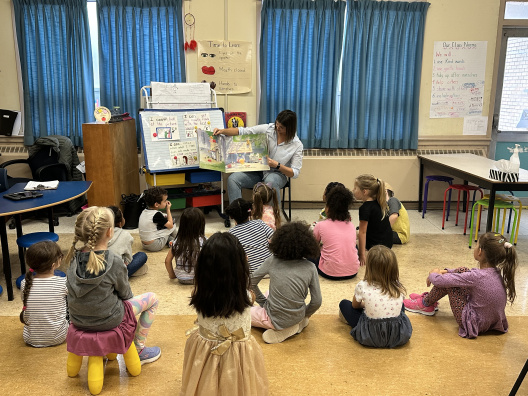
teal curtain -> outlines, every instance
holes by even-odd
[[[182,0],[97,0],[99,34],[100,86],[101,105],[108,107],[119,106],[123,112],[127,112],[137,120],[137,113],[140,106],[140,90],[142,86],[150,85],[151,81],[170,82],[185,82],[185,69],[184,42],[182,20]],[[138,132],[137,141],[139,145],[140,137]],[[139,131],[139,122],[135,125]]]
[[[261,16],[260,69],[261,80],[260,123],[273,122],[280,111],[287,109],[295,111],[298,117],[298,135],[306,148],[328,148],[337,133],[336,101],[346,5],[344,1],[324,0],[264,0]]]
[[[93,71],[86,0],[13,0],[15,16],[15,24],[20,57],[23,87],[24,113],[24,143],[31,146],[38,137],[58,134],[69,137],[75,145],[82,145],[82,124],[93,120],[94,104],[94,92]]]
[[[418,139],[418,112],[425,18],[429,3],[419,2],[410,3],[368,0],[347,0],[347,14],[343,58],[338,144],[338,148],[399,149],[417,149]]]

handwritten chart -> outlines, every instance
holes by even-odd
[[[233,94],[246,93],[251,91],[251,73],[252,65],[251,42],[241,41],[207,40],[198,42],[197,50],[198,54],[198,79],[202,79],[216,82],[216,92],[223,94]]]
[[[487,41],[436,41],[434,45],[431,96],[430,118],[455,118],[482,115],[485,75]]]
[[[150,118],[149,122],[150,126],[150,136],[151,140],[155,141],[160,140],[179,140],[180,138],[178,130],[178,123],[177,118],[174,114],[170,116],[166,117],[159,116]]]
[[[196,130],[201,129],[205,131],[212,131],[211,126],[210,117],[209,113],[187,113],[183,115],[184,126],[185,128],[185,133],[187,138],[191,138],[196,136]]]

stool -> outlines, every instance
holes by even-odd
[[[522,203],[521,199],[513,195],[506,195],[500,194],[500,195],[496,195],[496,200],[498,196],[499,196],[501,200],[513,203],[516,202],[518,205],[518,211],[517,226],[516,226],[514,243],[516,246],[518,237],[520,223],[521,219],[522,209]],[[511,218],[513,209],[510,209],[509,219],[508,222],[507,233],[511,232],[510,231]]]
[[[458,190],[457,207],[455,226],[458,226],[458,222],[460,199],[460,195],[462,191],[467,192],[467,197],[466,212],[464,226],[464,235],[466,235],[467,224],[467,220],[469,211],[469,192],[472,191],[474,192],[473,197],[473,201],[475,201],[475,195],[478,190],[481,194],[481,200],[483,196],[483,191],[479,187],[475,186],[455,184],[452,184],[445,190],[444,195],[443,213],[442,224],[442,229],[444,229],[445,221],[448,221],[449,212],[450,206],[450,202],[449,200],[447,216],[446,213],[446,200],[447,192],[453,190],[453,189]]]
[[[102,389],[104,380],[104,373],[103,356],[88,356],[88,386],[91,394],[96,395],[100,393]],[[138,376],[141,372],[141,364],[135,344],[132,342],[123,356],[128,372],[133,376]],[[67,367],[67,373],[69,377],[74,377],[79,373],[82,363],[83,357],[72,352],[68,352]],[[79,337],[83,337],[88,333],[97,338],[97,337],[94,333],[100,334],[103,333],[112,333],[111,336],[119,337],[119,335],[111,330],[110,331],[96,332],[85,332]],[[110,360],[115,360],[117,355],[116,353],[110,353],[105,356]],[[71,323],[70,326],[68,337],[70,337],[70,331],[73,325]]]
[[[20,284],[25,275],[26,269],[25,260],[24,253],[25,255],[25,250],[35,243],[48,240],[51,241],[56,242],[59,240],[59,236],[55,233],[49,232],[36,232],[23,235],[17,238],[16,242],[19,248],[19,258],[21,267],[21,271],[22,275],[16,280],[16,285],[20,290]],[[58,276],[65,276],[64,272],[56,270],[61,274],[55,274]]]
[[[514,239],[515,234],[515,242],[517,238],[516,234],[513,230],[514,229],[518,230],[517,226],[518,224],[518,212],[516,207],[512,203],[499,200],[494,202],[494,211],[492,229],[495,227],[497,233],[499,228],[500,214],[500,209],[504,209],[504,215],[502,225],[502,233],[504,232],[505,220],[506,220],[505,211],[506,209],[510,209],[514,211],[514,221],[511,235],[510,236],[510,244]],[[478,214],[477,212],[478,219],[475,225],[475,243],[478,239],[478,230],[480,225],[480,221],[481,207],[489,207],[489,199],[482,199],[475,202],[472,209],[472,215],[470,223],[470,228],[469,249],[472,246],[473,234],[474,212],[475,208],[478,204]]]
[[[428,195],[428,186],[430,181],[439,181],[446,182],[450,185],[452,185],[453,179],[452,177],[436,175],[428,175],[430,176],[426,176],[426,181],[424,191],[423,202],[423,206],[422,217],[423,219],[426,212]],[[451,193],[450,191],[449,201],[451,201]]]

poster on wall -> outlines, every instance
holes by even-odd
[[[203,80],[216,83],[216,92],[222,94],[233,94],[246,93],[251,91],[251,73],[252,65],[251,42],[227,40],[204,40],[198,42],[197,54],[198,58],[198,80]]]
[[[226,126],[227,128],[236,127],[245,127],[246,125],[246,112],[226,112],[225,115]]]
[[[435,41],[434,48],[432,74],[430,118],[456,118],[482,115],[485,78],[487,41]]]

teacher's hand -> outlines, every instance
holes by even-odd
[[[278,162],[276,160],[272,159],[268,156],[266,156],[268,163],[269,167],[272,168],[276,168],[278,164]]]
[[[217,135],[222,134],[222,132],[223,130],[218,128],[214,128],[213,133],[213,135]]]

